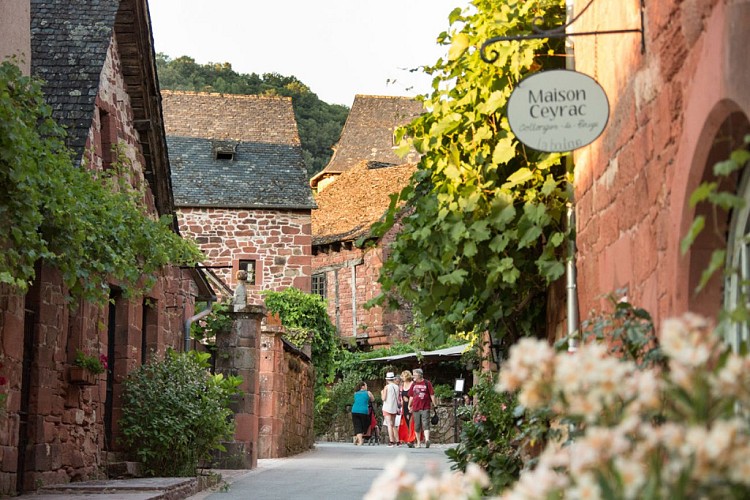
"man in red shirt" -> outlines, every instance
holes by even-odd
[[[412,412],[417,444],[416,445],[417,449],[421,447],[421,433],[424,432],[425,445],[426,449],[430,447],[430,410],[432,406],[436,404],[433,387],[431,383],[423,378],[423,369],[413,369],[414,381],[408,392],[409,400],[409,410]]]

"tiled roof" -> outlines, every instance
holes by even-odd
[[[376,168],[364,161],[340,175],[336,182],[325,189],[316,196],[317,209],[312,211],[312,225],[313,245],[320,245],[344,241],[351,241],[368,234],[373,223],[377,222],[385,213],[390,203],[390,194],[399,192],[407,184],[416,167],[412,164]]]
[[[401,158],[393,152],[393,133],[397,127],[408,123],[423,112],[422,103],[412,98],[356,95],[338,142],[334,147],[334,154],[326,167],[311,180],[313,187],[318,179],[328,174],[337,174],[348,170],[362,160],[379,162],[392,165],[399,165],[405,162],[413,162],[417,161],[416,152],[406,158]]]
[[[300,142],[291,99],[287,97],[246,95],[236,95],[163,90],[162,94],[167,136],[174,136],[267,143],[298,146]]]
[[[163,105],[172,173],[175,202],[176,206],[203,206],[220,207],[310,209],[315,206],[307,180],[303,157],[290,98],[210,94],[190,92],[163,91]],[[233,159],[217,159],[216,150],[233,152]]]
[[[55,119],[68,130],[68,144],[76,153],[78,158],[82,157],[95,109],[94,102],[98,91],[100,75],[105,61],[119,4],[117,0],[31,0],[30,8],[31,20],[31,63],[32,73],[46,81],[43,89],[47,102],[51,105]]]

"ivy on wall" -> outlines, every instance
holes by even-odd
[[[264,291],[265,302],[266,306],[271,313],[278,314],[282,324],[287,330],[286,338],[297,347],[301,347],[306,344],[311,344],[312,358],[316,374],[315,392],[317,401],[324,393],[325,385],[332,382],[335,372],[335,360],[339,348],[337,338],[337,332],[328,315],[326,301],[317,294],[306,293],[294,287],[290,287],[280,291]]]
[[[191,265],[204,258],[197,247],[171,230],[171,216],[164,216],[157,220],[147,213],[143,201],[143,192],[130,186],[123,175],[131,166],[121,151],[117,151],[117,166],[109,173],[95,172],[77,166],[64,143],[65,131],[53,120],[51,108],[45,103],[39,80],[22,75],[18,67],[8,61],[0,64],[0,250],[0,281],[24,293],[35,276],[34,266],[40,259],[59,270],[71,296],[102,303],[108,299],[110,281],[118,282],[126,295],[148,290],[155,281],[154,272],[168,264]]]

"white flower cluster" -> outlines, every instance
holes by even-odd
[[[404,470],[407,460],[405,455],[400,455],[397,459],[388,464],[384,471],[373,483],[363,500],[390,500],[405,499],[428,500],[447,499],[466,500],[480,498],[483,489],[488,487],[490,483],[487,474],[478,466],[470,463],[465,473],[453,471],[446,471],[441,474],[434,468],[420,479]]]
[[[634,363],[616,359],[609,354],[605,346],[598,344],[588,344],[581,347],[576,353],[555,355],[553,350],[546,342],[525,338],[511,349],[509,359],[502,369],[497,387],[498,391],[519,391],[519,403],[530,409],[549,407],[556,413],[580,417],[584,420],[593,423],[614,409],[623,407],[624,402],[631,403],[640,411],[658,408],[661,392],[658,378],[639,370]]]
[[[638,370],[633,363],[612,358],[600,345],[583,346],[576,354],[558,354],[551,360],[537,353],[546,349],[543,345],[520,344],[511,351],[511,357],[501,369],[506,372],[519,369],[524,378],[501,374],[498,390],[520,390],[519,401],[536,402],[528,408],[550,407],[560,416],[579,416],[584,423],[583,434],[568,446],[553,442],[543,451],[535,468],[524,472],[517,483],[502,496],[507,499],[568,498],[673,498],[675,494],[682,498],[750,497],[750,427],[747,419],[737,418],[737,409],[750,407],[750,359],[729,353],[702,318],[689,314],[682,318],[665,321],[661,337],[662,347],[669,360],[669,371]],[[539,369],[542,379],[528,367],[529,359],[545,362]],[[529,390],[532,397],[523,396]]]

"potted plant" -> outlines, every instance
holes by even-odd
[[[69,379],[71,383],[82,385],[93,385],[97,383],[98,375],[104,372],[108,366],[108,360],[106,355],[100,354],[98,357],[94,355],[89,355],[78,349],[73,364],[69,370]]]

